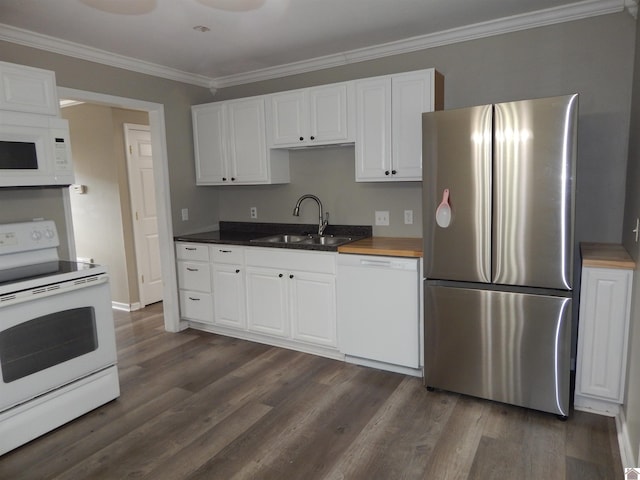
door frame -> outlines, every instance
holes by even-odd
[[[99,104],[126,109],[144,111],[148,112],[154,165],[154,184],[156,191],[156,204],[158,216],[158,224],[160,257],[163,280],[163,306],[165,330],[173,333],[187,328],[186,324],[180,322],[179,315],[177,277],[173,244],[173,233],[170,197],[169,175],[164,108],[163,104],[75,89],[64,87],[57,87],[58,97]],[[70,208],[67,209],[67,218],[71,218]]]

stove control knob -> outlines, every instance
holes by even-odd
[[[37,241],[41,239],[42,238],[42,234],[40,231],[34,230],[31,235],[32,239]]]

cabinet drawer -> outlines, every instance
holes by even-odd
[[[176,254],[178,260],[191,260],[209,262],[209,244],[187,243],[176,243]]]
[[[180,290],[180,309],[182,318],[210,323],[213,323],[214,316],[213,313],[213,308],[212,295],[205,293]]]
[[[178,264],[178,281],[180,289],[189,290],[193,290],[203,292],[211,292],[211,277],[210,266],[208,263],[198,262],[188,262],[180,261]]]
[[[244,263],[244,249],[238,246],[222,245],[211,245],[211,258],[212,262],[217,263],[242,264]]]

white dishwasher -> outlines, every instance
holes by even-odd
[[[348,361],[418,375],[417,371],[409,372],[391,366],[408,367],[413,370],[419,368],[420,332],[419,303],[420,276],[418,259],[369,255],[338,254],[337,297],[338,314],[338,341],[340,350],[346,355]]]

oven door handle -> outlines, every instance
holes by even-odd
[[[93,276],[77,279],[17,292],[7,294],[0,297],[0,310],[5,307],[25,302],[62,294],[85,288],[108,284],[109,278],[109,274],[101,274]]]

